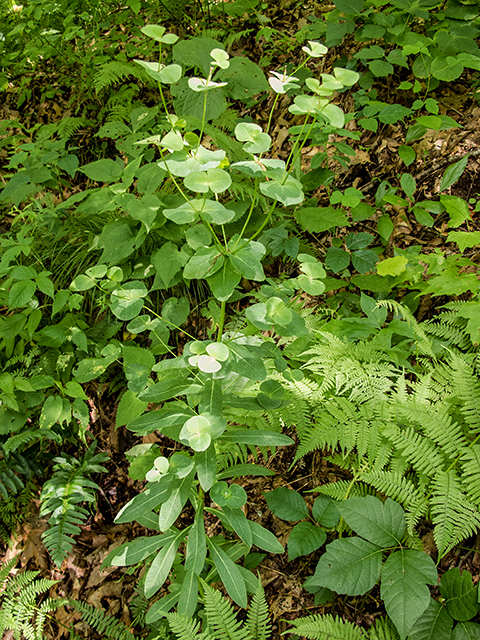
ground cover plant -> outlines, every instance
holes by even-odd
[[[1,137],[3,170],[0,287],[3,315],[0,319],[0,510],[5,551],[0,578],[0,629],[22,637],[91,637],[92,628],[105,637],[278,637],[286,631],[307,637],[477,637],[478,590],[464,566],[475,572],[480,515],[478,465],[480,303],[478,299],[478,205],[472,173],[476,168],[475,132],[448,99],[452,83],[460,82],[473,106],[478,62],[478,8],[468,3],[386,4],[340,0],[326,10],[292,4],[288,11],[301,20],[285,31],[281,8],[241,1],[187,5],[131,3],[120,10],[113,4],[6,6],[1,54],[6,102]],[[21,562],[29,571],[10,576],[27,539]],[[253,596],[244,624],[235,617],[233,606],[244,610]],[[91,549],[87,563],[79,558],[78,545]],[[47,105],[55,105],[56,116],[41,116]]]

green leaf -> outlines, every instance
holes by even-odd
[[[364,7],[364,0],[335,0],[334,4],[335,4],[338,9],[342,12],[348,15],[356,15],[362,12]]]
[[[430,592],[427,584],[437,584],[437,571],[432,558],[423,552],[407,549],[401,549],[388,557],[382,569],[381,596],[384,601],[387,612],[394,623],[401,638],[405,638],[415,623],[428,607],[430,600]]]
[[[398,503],[390,499],[383,503],[377,498],[372,496],[350,498],[338,504],[338,509],[350,528],[361,536],[377,546],[385,548],[399,545],[406,529],[404,511]]]
[[[252,531],[245,515],[241,508],[233,508],[226,505],[222,507],[222,511],[228,522],[243,542],[249,547],[251,547],[253,543]]]
[[[454,628],[452,640],[480,640],[480,625],[475,623],[469,622],[460,622]]]
[[[351,255],[352,265],[358,272],[363,274],[366,273],[374,268],[378,260],[378,256],[373,250],[367,249],[363,249],[358,251],[354,251]]]
[[[377,231],[385,241],[388,241],[394,229],[394,225],[389,215],[384,213],[379,219],[377,223]]]
[[[235,129],[235,136],[239,141],[246,142],[243,146],[246,152],[253,154],[265,153],[270,148],[272,140],[268,134],[262,132],[262,128],[258,125],[251,123],[239,123]]]
[[[382,560],[382,552],[380,548],[360,538],[355,538],[335,540],[327,546],[326,551],[321,557],[314,574],[308,582],[313,586],[326,587],[338,593],[350,595],[362,595],[374,587],[380,575]]]
[[[404,192],[408,198],[413,199],[413,196],[416,190],[416,181],[411,174],[406,173],[401,175],[401,186]]]
[[[219,546],[214,543],[212,539],[207,538],[207,542],[211,556],[219,575],[230,597],[241,607],[246,608],[248,603],[247,600],[247,594],[244,580],[241,573],[235,564]]]
[[[211,38],[199,37],[195,37],[187,40],[181,40],[175,44],[172,51],[174,61],[181,64],[185,67],[190,68],[194,65],[200,68],[204,75],[208,76],[212,59],[210,53],[213,49],[224,49],[224,46],[219,42]]]
[[[115,289],[112,293],[110,299],[110,307],[114,315],[121,320],[130,320],[139,314],[143,307],[143,299],[148,293],[144,283],[140,281],[131,281],[123,284],[121,289]]]
[[[240,100],[244,102],[250,101],[253,96],[261,92],[269,90],[269,86],[263,71],[259,66],[248,59],[240,56],[236,56],[230,59],[230,64],[228,69],[222,70],[216,76],[220,81],[229,83],[224,89],[226,96],[234,100]]]
[[[11,287],[9,295],[9,308],[17,308],[27,306],[32,299],[37,287],[36,282],[29,280],[22,280],[17,282]]]
[[[393,65],[385,60],[374,60],[370,62],[369,61],[368,66],[372,74],[377,77],[384,77],[394,73],[394,69]]]
[[[212,442],[206,450],[202,451],[196,451],[194,455],[198,478],[201,486],[204,491],[210,490],[215,480],[217,463],[216,462],[215,444]]]
[[[182,612],[182,614],[190,618],[195,612],[198,601],[198,591],[199,583],[198,574],[188,569],[183,577],[179,600],[178,601],[178,610]]]
[[[335,247],[328,247],[325,258],[325,265],[335,273],[339,273],[348,267],[350,263],[350,254],[342,249]]]
[[[265,246],[262,243],[253,241],[244,242],[240,241],[243,245],[239,249],[235,249],[237,242],[238,236],[234,236],[229,242],[228,246],[232,252],[229,257],[232,264],[246,279],[259,281],[264,280],[265,276],[261,262],[266,252]]]
[[[304,197],[301,183],[289,174],[285,174],[281,169],[273,169],[264,173],[270,178],[269,182],[260,182],[260,191],[266,196],[274,199],[280,202],[285,206],[298,204],[303,201]]]
[[[143,514],[156,508],[166,500],[170,494],[170,479],[147,485],[146,490],[137,495],[124,506],[119,512],[115,518],[115,524],[121,524],[135,520]]]
[[[168,534],[146,537],[142,536],[130,542],[125,543],[114,549],[107,557],[104,561],[105,566],[128,566],[135,565],[147,558],[160,548],[171,542],[175,538],[175,533],[168,533]]]
[[[176,591],[161,598],[154,603],[148,610],[146,614],[145,619],[146,623],[150,625],[163,617],[177,604],[179,597],[179,593],[180,592]]]
[[[166,501],[162,503],[159,514],[159,526],[161,531],[166,531],[174,524],[181,512],[188,498],[194,475],[194,469],[189,474],[182,478],[174,480],[170,486],[170,495]]]
[[[117,409],[116,418],[116,429],[133,421],[143,414],[147,407],[148,403],[139,399],[135,391],[129,389],[123,393]]]
[[[181,78],[182,74],[182,67],[177,64],[170,64],[160,70],[159,73],[160,81],[165,84],[173,84],[177,82]]]
[[[389,276],[387,275],[395,276],[399,275],[404,272],[408,263],[408,259],[404,256],[396,256],[393,258],[388,258],[376,264],[377,272],[380,276]]]
[[[451,640],[452,634],[453,621],[447,612],[446,608],[436,601],[431,598],[428,607],[414,625],[409,634],[408,640]]]
[[[312,233],[320,233],[337,226],[344,226],[348,225],[348,218],[344,210],[331,207],[306,207],[295,210],[295,216],[302,229],[308,230]]]
[[[258,446],[287,446],[293,444],[294,442],[291,438],[282,434],[269,431],[254,430],[230,429],[222,435],[221,440],[228,442],[234,442],[248,444],[252,444]]]
[[[464,69],[463,65],[456,57],[440,55],[433,59],[431,65],[431,72],[434,77],[440,80],[450,82],[458,78],[462,73]]]
[[[440,196],[440,201],[445,208],[450,217],[449,227],[458,227],[466,221],[471,219],[471,216],[467,202],[461,198],[456,196],[444,194]]]
[[[254,545],[269,553],[284,553],[284,548],[275,536],[274,534],[257,523],[249,520],[249,525],[252,531],[252,540]]]
[[[230,350],[234,355],[234,362],[232,362],[232,370],[240,375],[240,376],[248,378],[249,380],[260,381],[264,380],[266,376],[266,370],[265,365],[262,359],[258,354],[255,347],[253,346],[237,344],[238,343],[229,343]],[[253,305],[250,309],[257,305]]]
[[[480,231],[460,232],[462,231],[453,231],[448,234],[447,242],[454,242],[458,245],[459,249],[462,253],[468,248],[475,247],[480,245]]]
[[[264,494],[269,508],[276,516],[284,520],[291,521],[298,521],[303,519],[309,515],[308,508],[304,500],[298,492],[285,487],[281,487]]]
[[[186,322],[188,318],[190,307],[188,300],[184,295],[181,298],[171,297],[164,301],[162,308],[162,318],[163,318],[174,326],[179,327]]]
[[[204,522],[203,517],[203,510],[199,510],[195,515],[194,523],[189,533],[186,548],[186,552],[185,567],[187,571],[192,571],[198,575],[200,575],[204,567],[206,556],[206,539]]]
[[[54,425],[60,418],[63,412],[63,400],[61,396],[48,396],[43,405],[39,421],[39,425],[41,429],[45,429]]]
[[[312,553],[322,546],[326,540],[326,534],[323,529],[308,522],[301,522],[294,527],[289,536],[288,541],[288,560],[291,561],[300,556]]]
[[[161,588],[168,577],[171,568],[175,559],[177,550],[181,542],[188,530],[185,529],[178,532],[169,544],[164,547],[157,555],[153,561],[145,577],[145,597],[150,598]]]
[[[115,182],[119,181],[123,172],[123,169],[121,165],[112,159],[102,159],[86,165],[79,169],[79,171],[85,174],[89,178],[97,182]]]
[[[449,570],[442,576],[440,584],[440,592],[444,599],[447,610],[451,617],[458,621],[467,621],[474,617],[480,609],[478,601],[478,586],[473,584],[471,572],[464,570],[461,574],[457,566]]]
[[[241,275],[232,264],[229,259],[226,259],[221,268],[214,274],[206,279],[216,300],[222,302],[228,300],[235,290],[241,279]]]
[[[312,516],[318,523],[327,528],[332,528],[336,526],[340,519],[340,513],[336,502],[328,496],[324,495],[320,495],[315,501],[312,510]]]
[[[398,149],[398,153],[403,162],[408,166],[414,162],[416,158],[416,154],[415,150],[411,147],[406,145],[401,145]]]
[[[463,173],[467,165],[469,157],[469,154],[466,154],[461,160],[448,167],[442,177],[440,185],[440,191],[444,191],[456,183]]]
[[[210,190],[215,193],[221,193],[227,189],[228,189],[232,181],[229,174],[221,168],[214,168],[204,171],[190,172],[184,179],[184,183],[187,188],[195,192],[202,193],[206,193]]]
[[[210,491],[210,497],[216,504],[222,507],[238,508],[244,506],[247,500],[247,495],[244,489],[238,485],[233,483],[229,486],[226,482],[220,481],[213,485]]]

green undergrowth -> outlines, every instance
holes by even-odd
[[[293,523],[287,544],[289,561],[316,553],[316,571],[304,584],[318,607],[340,594],[366,597],[379,583],[383,619],[367,630],[322,613],[294,622],[292,633],[309,637],[427,638],[436,633],[457,640],[477,636],[478,590],[467,573],[454,568],[439,578],[437,567],[461,545],[471,545],[480,524],[480,408],[479,359],[478,201],[464,199],[454,189],[469,165],[467,155],[444,168],[433,197],[424,200],[415,177],[423,165],[414,145],[428,134],[462,126],[440,108],[440,92],[452,81],[474,82],[480,59],[476,40],[479,18],[476,5],[450,0],[445,4],[341,0],[286,40],[270,23],[268,5],[238,0],[232,3],[153,6],[133,1],[117,12],[110,6],[30,3],[4,7],[6,31],[0,47],[4,89],[20,110],[35,100],[35,82],[42,83],[41,99],[55,101],[64,92],[67,111],[53,123],[2,120],[0,139],[5,183],[0,195],[5,230],[0,239],[0,510],[12,530],[20,508],[39,487],[40,515],[49,521],[42,540],[58,570],[74,552],[75,537],[91,516],[110,458],[97,448],[98,426],[91,415],[101,388],[117,398],[115,428],[129,430],[135,445],[123,453],[139,492],[116,511],[115,524],[138,522],[147,533],[113,549],[103,566],[143,568],[132,607],[134,627],[148,629],[149,637],[268,638],[270,631],[259,566],[266,554],[283,554],[285,549],[269,528],[256,520],[243,478],[276,476],[269,463],[281,447],[291,447],[292,473],[315,451],[345,479],[309,488],[318,494],[311,511],[303,496],[282,484],[264,495],[271,514]],[[47,617],[61,601],[39,600],[55,584],[29,572],[8,579],[12,564],[2,568],[0,628],[40,638]],[[369,132],[387,135],[393,125],[403,135],[393,171],[372,190],[338,186]],[[394,221],[398,212],[424,232],[449,244],[397,246]],[[231,54],[238,26],[269,44],[261,61]],[[83,603],[71,604],[97,629],[117,638],[128,632]],[[284,153],[276,149],[275,124],[281,108],[289,121]],[[219,583],[237,607],[250,608],[244,623],[213,586]],[[281,54],[280,45],[293,61],[266,72],[264,67]],[[174,21],[186,13],[191,34],[180,38]],[[432,531],[436,551],[424,553],[421,534]],[[419,322],[416,310],[430,298],[429,318]],[[173,29],[155,24],[166,10]]]

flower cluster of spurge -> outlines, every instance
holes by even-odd
[[[116,516],[115,523],[137,522],[156,533],[117,546],[103,562],[110,567],[147,565],[139,585],[146,622],[156,632],[165,617],[178,638],[268,638],[271,630],[257,568],[267,553],[280,555],[285,550],[271,531],[247,516],[248,494],[235,478],[275,475],[263,462],[278,448],[295,444],[283,431],[287,426],[299,441],[294,463],[316,450],[347,471],[349,480],[322,485],[311,510],[300,494],[284,486],[264,494],[273,515],[296,524],[288,537],[288,561],[322,550],[314,573],[304,585],[322,606],[341,594],[356,596],[370,592],[380,579],[380,595],[388,615],[367,632],[326,614],[295,621],[293,633],[313,638],[440,639],[466,640],[480,637],[478,588],[468,572],[451,569],[440,578],[440,600],[431,598],[429,586],[439,584],[435,562],[423,549],[418,522],[432,526],[439,560],[480,528],[480,360],[480,306],[475,262],[464,256],[422,253],[417,246],[382,259],[393,230],[388,207],[403,207],[428,227],[441,215],[456,229],[472,218],[472,206],[446,192],[464,172],[468,157],[447,168],[440,183],[440,201],[415,203],[416,180],[406,172],[400,182],[405,198],[388,182],[379,184],[374,210],[358,189],[335,190],[327,149],[342,163],[354,151],[338,138],[357,137],[343,126],[351,119],[332,99],[363,81],[355,99],[361,107],[360,127],[374,132],[379,123],[392,124],[426,107],[430,115],[416,117],[398,154],[407,166],[416,159],[410,143],[428,132],[458,126],[451,118],[439,115],[436,99],[417,100],[413,109],[381,103],[368,93],[374,78],[388,75],[393,64],[408,68],[408,55],[415,55],[414,74],[432,87],[480,64],[476,51],[442,55],[434,39],[401,30],[394,16],[365,8],[363,0],[341,0],[322,34],[332,47],[341,30],[363,15],[362,39],[385,37],[400,46],[389,53],[376,44],[355,55],[369,67],[366,75],[340,65],[328,73],[312,73],[328,49],[314,39],[302,48],[305,60],[295,69],[272,72],[268,82],[258,66],[239,56],[231,59],[219,42],[205,37],[183,41],[157,24],[140,29],[155,44],[158,62],[136,59],[139,77],[156,81],[164,114],[158,118],[158,108],[134,107],[126,121],[110,120],[97,135],[115,140],[120,159],[103,158],[82,166],[63,138],[52,140],[52,129],[16,149],[8,167],[14,170],[0,197],[24,208],[17,216],[25,224],[2,239],[0,301],[8,311],[0,320],[0,491],[6,499],[34,474],[46,442],[87,441],[91,417],[84,385],[94,380],[105,381],[120,364],[123,389],[115,422],[139,437],[161,433],[160,444],[138,444],[127,452],[131,477],[147,484]],[[56,565],[61,566],[89,512],[81,503],[94,502],[97,486],[88,476],[104,471],[108,455],[95,453],[95,442],[82,459],[60,456],[41,493],[41,515],[50,517],[44,541]],[[11,580],[9,565],[0,572],[0,634],[11,627],[37,638],[52,600],[36,608],[35,597],[52,585],[29,574]],[[275,94],[266,126],[237,118],[231,138],[213,124],[225,111],[226,99],[241,100],[269,89]],[[300,231],[318,233],[349,225],[374,216],[381,245],[369,249],[376,237],[363,231],[335,239],[321,262]],[[296,124],[290,128],[291,150],[286,161],[272,157],[271,121],[279,99],[287,96]],[[453,302],[433,320],[419,324],[412,315],[421,294],[450,295],[470,292],[469,302]],[[51,196],[79,172],[97,184],[58,202]],[[220,581],[235,604],[247,608],[247,594],[255,594],[245,624],[236,621],[232,608],[210,585]],[[268,278],[264,262],[282,257],[295,262],[294,277]],[[92,625],[113,638],[128,633],[90,611]],[[462,251],[478,243],[479,232],[449,232]],[[314,313],[303,308],[305,301],[333,290],[340,291]],[[322,207],[307,193],[326,185],[331,204]],[[301,163],[303,147],[319,148],[306,172]],[[57,238],[49,256],[41,251],[42,235]],[[180,330],[187,340],[179,351],[170,345]],[[174,455],[164,456],[166,440],[178,443]],[[401,304],[394,300],[399,287],[410,291]],[[195,618],[204,603],[202,630]],[[222,533],[206,535],[212,521]],[[472,38],[458,26],[455,38]],[[420,92],[420,81],[402,87]],[[456,22],[470,20],[467,8]],[[188,74],[193,65],[202,75]]]

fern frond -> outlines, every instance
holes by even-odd
[[[433,406],[429,404],[426,405],[418,402],[414,398],[407,402],[397,405],[396,410],[398,417],[403,418],[411,424],[415,424],[432,440],[441,447],[442,451],[451,459],[455,459],[468,444],[462,432],[462,427],[458,422],[454,422],[452,418],[449,414],[449,406],[443,403],[438,402]]]
[[[93,79],[92,85],[96,93],[98,93],[105,88],[113,85],[132,75],[137,78],[139,77],[139,70],[133,63],[125,62],[113,60],[102,64],[96,72]]]
[[[361,473],[359,478],[364,482],[372,486],[378,491],[382,493],[386,496],[400,503],[405,506],[422,498],[422,494],[410,479],[399,473],[394,473],[384,470],[373,471]]]
[[[377,618],[374,625],[369,629],[369,634],[370,640],[400,640],[400,637],[392,621],[388,618]]]
[[[242,627],[242,623],[236,619],[234,610],[230,603],[224,599],[219,591],[212,588],[207,584],[203,582],[204,594],[204,602],[209,624],[214,631],[215,638],[218,640],[246,640],[249,638],[247,629]]]
[[[7,454],[20,449],[24,450],[35,442],[37,442],[46,439],[54,440],[57,444],[62,444],[62,439],[61,435],[50,429],[38,428],[30,428],[32,429],[27,429],[20,433],[12,436],[7,440],[3,446],[4,450]]]
[[[435,357],[432,348],[431,342],[428,337],[423,328],[420,326],[415,318],[408,308],[395,300],[391,299],[387,299],[378,301],[376,307],[385,307],[396,314],[403,319],[412,330],[419,340],[418,346],[422,348],[424,353],[433,358]]]
[[[82,614],[82,621],[86,622],[99,633],[104,635],[106,640],[135,640],[133,634],[125,627],[123,623],[107,614],[104,610],[80,601],[69,599],[69,603],[74,609]]]
[[[434,538],[441,559],[448,551],[465,538],[475,533],[480,525],[480,514],[478,510],[468,499],[461,489],[460,481],[454,470],[438,473],[433,482],[432,496],[430,501],[431,505],[432,520],[434,525]]]
[[[344,480],[340,480],[335,482],[325,484],[315,488],[315,491],[328,496],[337,501],[343,501],[347,495],[350,497],[364,497],[367,495],[375,494],[375,490],[360,481],[356,481],[352,486],[352,481]]]
[[[319,614],[291,622],[295,627],[294,632],[298,635],[314,640],[366,640],[367,636],[365,632],[359,627],[348,621],[344,621],[338,617],[334,617],[329,614]]]
[[[200,622],[195,622],[195,620],[179,613],[167,613],[166,615],[171,631],[177,636],[178,640],[198,640],[200,633],[199,635]]]
[[[463,401],[463,405],[460,410],[467,424],[473,433],[480,433],[480,382],[475,373],[473,366],[464,358],[452,353],[450,359],[452,370],[452,380],[454,393]]]
[[[267,640],[270,638],[271,626],[268,607],[262,585],[259,579],[257,589],[250,604],[250,607],[247,613],[247,618],[245,626],[251,639],[252,640]]]
[[[466,450],[462,458],[462,483],[469,495],[476,504],[480,506],[480,445],[474,445]]]
[[[403,429],[404,430],[392,428],[384,431],[384,434],[401,454],[410,462],[417,472],[423,473],[431,477],[435,475],[439,469],[445,468],[445,458],[441,450],[437,447],[428,439],[410,427]]]
[[[109,458],[104,454],[94,455],[95,441],[88,450],[81,462],[70,456],[55,458],[54,472],[51,478],[44,484],[41,495],[40,516],[51,514],[49,521],[50,528],[42,535],[45,545],[57,566],[61,566],[63,560],[70,551],[73,545],[73,541],[69,536],[80,533],[80,526],[88,516],[88,511],[78,505],[83,502],[95,502],[95,497],[92,491],[98,489],[97,485],[84,475],[107,470],[100,463]]]

